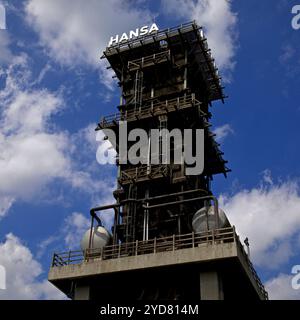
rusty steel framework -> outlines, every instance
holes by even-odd
[[[101,118],[96,130],[111,129],[119,140],[119,124],[126,121],[128,131],[139,127],[150,133],[150,129],[204,129],[204,169],[201,175],[185,175],[187,164],[175,164],[173,160],[168,164],[126,164],[119,160],[119,145],[115,144],[118,170],[117,187],[113,194],[116,200],[114,204],[95,207],[90,210],[91,220],[89,247],[83,251],[54,254],[49,280],[72,298],[79,299],[82,292],[90,292],[84,297],[92,299],[109,299],[113,297],[132,299],[166,299],[208,298],[210,293],[205,292],[205,274],[207,270],[214,273],[215,280],[209,283],[212,288],[216,282],[219,286],[214,288],[214,293],[221,299],[222,286],[227,297],[239,298],[241,291],[245,299],[268,299],[268,295],[254,269],[237,235],[233,226],[220,227],[218,201],[211,191],[211,182],[215,174],[227,174],[229,170],[213,134],[210,129],[211,103],[216,100],[224,101],[225,97],[220,77],[201,27],[193,22],[132,39],[124,43],[119,43],[106,48],[103,57],[107,60],[117,79],[121,91],[120,104],[115,114]],[[101,249],[92,247],[92,234],[97,225],[102,225],[99,213],[113,212],[112,241]],[[215,227],[211,230],[195,233],[192,227],[192,218],[198,210],[212,204],[214,208]],[[169,145],[171,153],[177,148],[184,149],[184,142],[177,146],[174,142]],[[157,153],[162,156],[162,147],[160,139]],[[183,255],[184,259],[180,260],[178,255]],[[211,261],[205,259],[211,255]],[[132,145],[128,141],[128,149]],[[148,152],[151,146],[149,141]]]
[[[101,118],[96,130],[109,129],[114,131],[118,138],[120,121],[127,121],[128,130],[140,127],[149,132],[153,128],[171,130],[175,128],[182,130],[186,128],[205,130],[205,165],[203,174],[196,176],[185,176],[185,164],[150,164],[144,165],[118,164],[118,187],[114,194],[117,203],[109,207],[99,207],[97,212],[114,208],[115,216],[113,230],[113,244],[125,243],[193,232],[191,226],[192,217],[198,209],[208,204],[211,198],[210,182],[215,174],[223,173],[225,176],[229,170],[211,130],[209,120],[212,116],[208,108],[214,100],[224,100],[224,94],[219,75],[201,28],[194,21],[179,26],[117,44],[107,48],[102,58],[106,58],[118,79],[121,92],[120,104],[117,113]],[[92,225],[94,218],[99,220],[95,209],[91,209]],[[171,144],[171,152],[177,147]],[[199,197],[193,197],[196,191]]]

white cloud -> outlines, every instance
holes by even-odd
[[[151,20],[151,15],[147,9],[143,8],[139,9],[130,1],[122,0],[124,1],[115,0],[107,1],[91,0],[87,2],[83,0],[53,0],[49,1],[39,0],[29,0],[26,5],[26,13],[28,22],[39,35],[41,45],[47,49],[47,53],[56,61],[62,64],[72,67],[78,64],[87,64],[93,67],[97,67],[102,66],[101,71],[101,81],[110,88],[112,84],[111,77],[111,73],[106,71],[103,64],[99,60],[111,36],[124,32],[145,24]]]
[[[67,147],[67,142],[64,136],[60,134],[37,133],[29,136],[16,134],[12,136],[7,136],[1,140],[1,147],[5,150],[2,154],[2,159],[0,159],[0,193],[10,195],[16,195],[22,198],[30,197],[47,183],[56,178],[63,177],[68,169],[69,162],[64,155],[64,151]]]
[[[33,90],[28,83],[30,76],[27,65],[26,55],[15,58],[5,73],[6,80],[4,89],[0,91],[0,104],[1,108],[0,133],[0,198],[5,200],[1,206],[1,214],[3,216],[15,200],[20,198],[25,199],[30,199],[44,186],[49,182],[56,178],[65,178],[66,172],[70,171],[70,160],[66,154],[66,150],[68,150],[68,136],[62,132],[54,132],[51,127],[50,120],[53,115],[60,111],[63,105],[63,100],[58,94],[49,92],[48,90]]]
[[[290,39],[290,43],[286,43],[282,46],[281,51],[281,53],[279,57],[279,61],[285,76],[288,78],[297,78],[299,77],[300,69],[300,62],[298,56],[299,58],[300,49],[298,41],[293,43]]]
[[[53,235],[45,239],[39,243],[38,244],[38,250],[36,255],[39,260],[45,253],[48,247],[55,242],[61,239],[60,238],[59,236],[53,236]]]
[[[45,77],[47,73],[51,71],[52,69],[52,67],[50,63],[48,62],[42,69],[39,74],[35,82],[33,83],[36,84],[41,84],[41,83]]]
[[[282,52],[279,58],[279,60],[282,64],[286,64],[291,59],[295,56],[296,52],[296,49],[292,46],[289,44],[282,47]]]
[[[300,232],[300,191],[298,183],[294,181],[287,181],[276,184],[271,180],[273,184],[261,182],[260,186],[249,190],[243,190],[230,197],[224,195],[220,197],[220,205],[228,215],[229,219],[233,225],[235,225],[242,238],[248,237],[250,241],[250,246],[252,257],[255,263],[260,266],[271,269],[275,269],[288,262],[290,258],[296,254],[298,249],[297,241],[293,241],[293,237],[297,237]]]
[[[236,43],[237,33],[236,29],[237,21],[237,14],[232,11],[231,0],[175,0],[171,1],[167,0],[162,0],[163,10],[170,15],[174,15],[179,18],[183,18],[189,20],[196,20],[198,24],[205,28],[205,33],[207,37],[209,46],[212,50],[212,54],[216,60],[218,66],[224,71],[228,71],[232,70],[235,64],[234,59],[236,48]]]
[[[63,233],[64,231],[64,239],[66,246],[67,244],[68,249],[78,249],[80,246],[80,242],[83,235],[90,227],[90,220],[81,213],[75,212],[69,216],[65,219],[64,228]]]
[[[13,204],[14,202],[14,198],[10,197],[11,196],[6,196],[0,195],[0,218],[4,216],[9,210]]]
[[[224,124],[226,125],[220,126],[214,129],[213,133],[216,134],[216,140],[219,142],[223,142],[227,136],[234,133],[234,131],[229,124]]]
[[[9,62],[12,57],[12,55],[11,51],[9,47],[10,43],[10,40],[8,32],[5,30],[0,30],[0,66]]]
[[[78,212],[74,212],[66,218],[64,222],[63,230],[62,235],[64,239],[65,245],[67,246],[66,250],[78,250],[80,247],[80,243],[83,236],[86,231],[90,228],[91,224],[90,215],[85,215]],[[113,222],[113,210],[109,210],[111,211],[106,211],[98,214],[105,228],[110,232],[111,227]],[[102,201],[103,206],[106,203]],[[109,202],[112,203],[112,201]]]
[[[90,163],[96,164],[96,141],[92,138],[95,133],[91,125],[81,130],[77,134],[71,135],[66,131],[61,130],[55,126],[53,118],[65,108],[63,96],[58,92],[51,92],[45,89],[36,89],[29,67],[26,55],[15,56],[10,66],[3,70],[4,87],[0,92],[0,195],[1,202],[0,209],[0,218],[4,216],[15,201],[19,200],[32,201],[38,199],[48,185],[53,182],[58,180],[74,188],[91,196],[93,202],[97,198],[113,190],[115,184],[110,176],[104,179],[94,179],[95,168]],[[83,146],[87,148],[87,152],[83,153]],[[91,155],[92,159],[87,159],[86,154]]]
[[[266,184],[273,185],[273,181],[271,171],[269,169],[265,169],[263,172],[263,180]]]
[[[65,296],[46,280],[39,280],[39,278],[42,274],[43,270],[39,262],[35,260],[31,252],[17,237],[10,233],[6,237],[5,241],[0,244],[0,265],[4,266],[6,270],[6,290],[0,290],[0,299],[4,300],[15,299],[27,299],[31,300],[42,299],[63,299]]]
[[[300,300],[300,290],[294,290],[292,287],[291,283],[292,279],[292,275],[282,274],[280,274],[276,277],[271,279],[265,283],[265,287],[269,294],[269,299],[272,300]]]
[[[99,139],[96,140],[96,136],[99,137],[99,134],[103,138],[104,134],[100,131],[95,132],[96,124],[92,123],[77,132],[76,134],[73,134],[71,138],[74,149],[72,153],[72,158],[80,165],[76,173],[74,169],[69,178],[71,185],[87,192],[92,196],[92,205],[99,204],[99,203],[104,204],[116,202],[115,201],[112,196],[112,192],[116,187],[116,167],[113,165],[100,165],[96,160],[98,144],[99,144]],[[92,178],[99,174],[100,170],[104,174],[100,179]],[[103,140],[100,144],[99,148],[103,148]]]
[[[97,127],[96,123],[90,123],[85,127],[81,129],[76,133],[72,136],[73,141],[74,145],[75,145],[79,144],[82,149],[83,147],[82,153],[89,153],[93,154],[93,158],[95,156],[97,148],[96,133],[95,128]]]
[[[35,133],[42,132],[47,126],[47,120],[49,120],[50,116],[57,112],[62,104],[62,99],[46,90],[39,90],[37,91],[26,91],[14,93],[12,97],[9,100],[9,104],[2,114],[3,120],[1,124],[3,132],[7,134],[12,132],[21,133]]]
[[[58,251],[79,250],[81,240],[85,232],[90,229],[91,223],[91,218],[88,210],[85,214],[78,212],[74,212],[65,218],[59,232],[46,238],[42,242],[38,244],[37,258],[41,258],[45,253],[50,245],[55,244],[57,252]],[[105,213],[98,213],[98,215],[101,219],[101,221],[108,231],[110,231],[113,221],[113,214],[112,210],[108,211],[105,211]],[[115,202],[109,199],[111,201],[106,202],[104,197],[99,203],[106,204]]]

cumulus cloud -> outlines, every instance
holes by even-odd
[[[39,262],[35,260],[31,252],[21,241],[21,240],[11,233],[6,236],[5,242],[0,243],[0,264],[6,269],[6,290],[0,290],[0,299],[4,300],[15,299],[27,299],[31,300],[42,299],[63,299],[65,296],[46,280],[39,280],[39,278],[43,272],[42,268]]]
[[[231,223],[235,225],[242,238],[248,237],[250,241],[250,245],[252,257],[255,263],[259,266],[271,269],[277,269],[289,261],[289,259],[297,254],[299,247],[297,241],[293,241],[294,237],[298,237],[300,232],[300,193],[299,184],[295,181],[289,181],[274,183],[270,176],[269,172],[266,180],[262,181],[259,186],[249,190],[245,189],[232,196],[224,195],[220,197],[220,206],[224,208],[228,215]]]
[[[103,63],[99,59],[111,36],[122,33],[151,22],[156,14],[151,12],[145,5],[144,1],[135,2],[127,0],[117,1],[119,0],[104,1],[92,0],[87,3],[83,0],[75,0],[71,3],[67,0],[54,0],[50,1],[36,0],[28,0],[25,7],[27,21],[39,35],[41,45],[45,48],[47,53],[57,62],[70,67],[83,64],[96,68],[100,66],[101,80],[107,87],[112,88],[111,72],[106,70]],[[162,12],[172,15],[179,19],[196,20],[199,24],[204,26],[210,47],[219,67],[225,72],[225,77],[230,74],[224,71],[232,70],[235,63],[234,59],[236,48],[237,30],[236,32],[237,14],[232,11],[231,1],[221,0],[176,0],[172,1],[162,0]]]
[[[55,126],[54,117],[65,109],[65,103],[61,92],[52,92],[46,89],[36,87],[31,74],[27,56],[23,54],[14,58],[9,66],[3,70],[4,87],[0,92],[0,196],[1,203],[0,208],[0,218],[6,214],[15,201],[21,199],[27,201],[38,198],[39,194],[52,182],[59,182],[66,183],[74,189],[89,194],[94,202],[96,198],[100,197],[113,189],[115,185],[110,177],[103,179],[94,179],[93,172],[86,159],[82,159],[82,146],[87,146],[88,150],[85,154],[90,154],[94,157],[88,161],[96,163],[96,141],[94,135],[94,151],[92,151],[94,128],[90,125],[73,135]]]
[[[271,279],[265,283],[265,287],[268,292],[269,296],[269,299],[274,300],[300,300],[300,290],[297,290],[293,289],[291,284],[293,275],[289,275],[280,273],[277,277]]]
[[[38,243],[37,248],[37,253],[36,255],[37,259],[41,259],[41,258],[46,252],[49,246],[57,241],[61,240],[59,236],[53,236],[53,235],[45,239]]]
[[[223,142],[227,136],[234,133],[234,131],[230,125],[229,124],[225,124],[225,125],[215,128],[213,132],[216,136],[216,140],[219,142]]]
[[[0,195],[0,218],[4,216],[8,211],[10,209],[14,202],[14,198],[11,196]]]
[[[69,178],[72,185],[85,191],[92,195],[92,205],[113,203],[115,201],[112,196],[112,192],[116,187],[116,174],[117,174],[115,165],[111,165],[106,162],[99,162],[98,159],[99,149],[101,154],[105,152],[106,148],[103,148],[103,144],[107,145],[108,141],[103,142],[104,134],[100,131],[95,132],[96,125],[95,123],[91,123],[71,136],[72,143],[75,147],[72,156],[75,161],[80,164],[81,170],[73,171]],[[102,173],[101,179],[92,178],[98,175],[100,170]],[[111,156],[114,159],[116,153],[112,151]],[[109,163],[115,163],[113,160]]]
[[[1,30],[0,28],[0,66],[9,62],[12,57],[13,56],[9,46],[10,46],[10,40],[8,32],[5,30]]]
[[[69,174],[68,179],[70,183],[73,187],[84,191],[91,195],[92,204],[106,202],[106,199],[111,199],[110,202],[113,201],[110,196],[116,187],[116,181],[115,177],[116,172],[115,167],[105,164],[100,166],[100,165],[96,160],[97,145],[95,127],[97,125],[92,123],[83,128],[76,133],[72,135],[71,139],[73,147],[72,157],[76,165],[77,170],[74,170]],[[94,179],[99,174],[99,170],[102,174],[101,179]]]
[[[30,198],[47,183],[56,178],[63,177],[70,167],[70,160],[65,156],[65,151],[68,147],[68,137],[63,133],[52,131],[49,122],[52,116],[61,110],[63,104],[63,100],[58,94],[52,93],[45,89],[37,90],[30,88],[25,88],[23,84],[28,83],[30,76],[27,66],[26,56],[18,56],[5,72],[5,87],[0,92],[1,120],[0,121],[0,194],[2,201],[0,215],[4,215],[15,200],[19,198],[26,199]]]
[[[86,64],[93,67],[98,67],[100,63],[99,59],[108,43],[110,37],[143,25],[151,20],[151,14],[147,9],[143,8],[139,9],[130,1],[124,0],[120,1],[118,0],[104,1],[92,0],[88,2],[81,0],[54,0],[50,1],[38,0],[29,0],[26,5],[25,9],[28,22],[39,35],[41,45],[47,49],[47,53],[56,61],[64,65],[72,67],[79,64]],[[104,84],[111,88],[111,73],[108,73],[101,62],[101,79]]]
[[[64,224],[62,235],[64,239],[65,244],[67,247],[67,249],[74,250],[78,250],[80,247],[80,243],[83,236],[86,231],[90,228],[91,224],[90,215],[85,215],[78,212],[74,212],[65,219]],[[111,227],[113,222],[113,214],[112,210],[97,215],[101,218],[101,221],[106,229],[110,232]]]
[[[91,218],[89,213],[73,212],[64,219],[60,229],[57,233],[48,237],[42,241],[38,245],[37,258],[41,258],[47,251],[50,245],[55,246],[57,251],[79,250],[81,240],[85,232],[90,229],[91,223]],[[101,218],[101,221],[106,229],[110,231],[113,221],[113,214],[112,210],[97,215]],[[105,199],[102,198],[101,204],[106,204]],[[108,201],[111,203],[114,201]]]
[[[216,60],[217,64],[224,72],[231,71],[235,64],[234,58],[236,49],[236,45],[237,33],[236,29],[237,21],[237,14],[232,11],[231,0],[176,0],[172,1],[166,0],[162,0],[163,9],[167,14],[174,15],[180,19],[192,20],[196,20],[199,25],[203,26],[207,37],[209,46],[212,50],[212,54]],[[226,72],[224,76],[229,75]]]
[[[82,213],[74,212],[72,214],[65,219],[64,228],[64,239],[66,246],[70,249],[77,249],[79,248],[81,239],[83,235],[90,227],[90,220],[85,216]]]

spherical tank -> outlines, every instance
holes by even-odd
[[[217,227],[216,225],[215,208],[214,206],[210,206],[208,207],[204,207],[197,211],[194,216],[192,222],[193,231],[196,232],[203,232],[209,230],[216,229]],[[219,228],[223,228],[231,226],[223,210],[219,208],[218,210],[219,220]]]
[[[92,232],[91,243],[91,248],[94,249],[101,249],[107,245],[109,243],[111,236],[107,230],[103,227],[102,226],[98,226],[93,228]],[[81,241],[81,246],[82,250],[85,250],[89,248],[90,236],[90,229],[85,232],[85,233]]]

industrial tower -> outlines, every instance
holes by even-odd
[[[114,44],[106,48],[103,57],[107,59],[117,78],[121,93],[120,105],[116,114],[102,118],[96,130],[111,130],[119,137],[120,123],[127,122],[127,130],[142,128],[148,132],[152,129],[204,129],[204,171],[199,175],[186,175],[186,163],[174,163],[172,156],[170,163],[124,164],[117,156],[118,174],[118,186],[114,193],[116,203],[91,209],[91,229],[88,234],[88,245],[80,251],[54,254],[48,280],[73,299],[91,299],[100,301],[119,300],[153,300],[267,299],[267,294],[249,259],[235,231],[219,208],[217,199],[212,194],[210,185],[214,175],[229,172],[210,127],[210,108],[213,101],[225,99],[220,77],[201,27],[193,21],[174,28],[158,31]],[[99,213],[106,214],[114,212],[114,223],[111,230],[111,239],[106,232],[107,239],[104,244],[97,245],[96,236],[103,237]],[[185,148],[182,141],[179,145],[170,140],[171,156],[175,150]],[[163,155],[161,135],[156,150],[161,161]],[[114,146],[118,154],[120,146],[115,142]],[[149,149],[155,147],[149,142]]]

